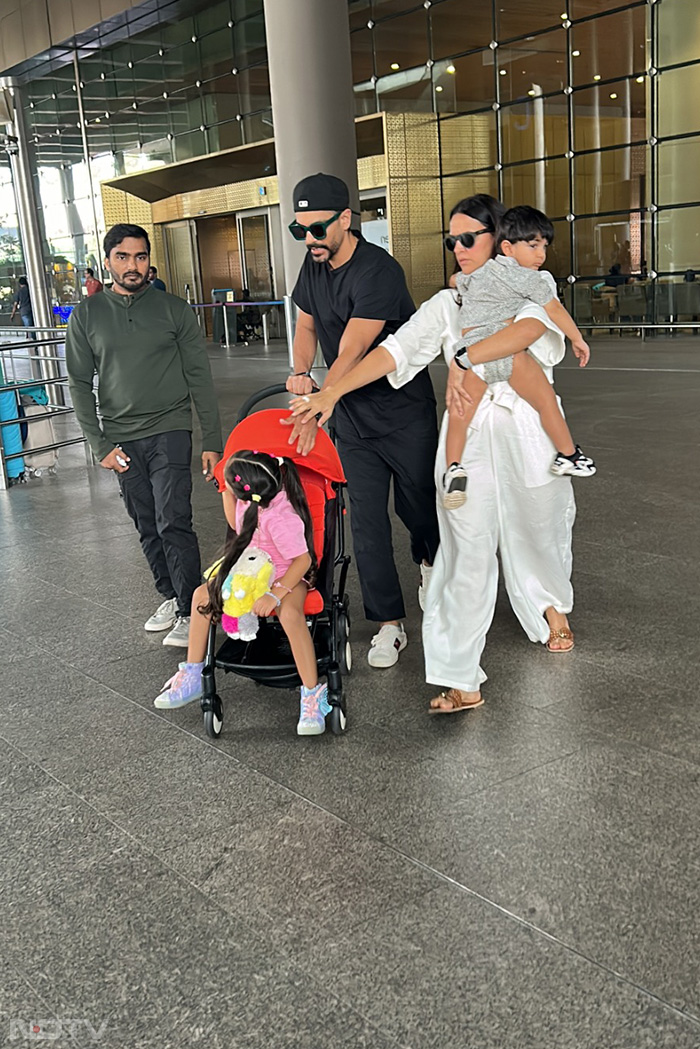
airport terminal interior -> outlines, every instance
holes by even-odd
[[[285,0],[328,17],[313,42],[347,64],[357,229],[400,261],[416,305],[446,286],[455,261],[442,244],[454,203],[477,192],[545,210],[556,231],[545,265],[593,353],[584,372],[569,352],[554,376],[572,431],[597,461],[597,476],[575,481],[573,652],[555,654],[527,640],[501,587],[484,654],[484,706],[449,717],[429,717],[417,585],[407,532],[392,509],[395,552],[406,602],[408,646],[390,669],[373,669],[366,660],[375,625],[364,619],[356,566],[349,571],[352,667],[344,679],[346,731],[297,737],[298,693],[219,674],[224,720],[219,738],[208,735],[198,701],[173,712],[154,709],[153,700],[182,655],[142,628],[159,599],[114,477],[87,454],[65,383],[65,324],[86,294],[85,270],[108,283],[101,240],[115,222],[137,223],[148,232],[159,278],[191,306],[203,332],[226,436],[249,395],[288,379],[294,318],[290,295],[304,253],[286,232],[292,203],[281,116],[304,98],[300,67],[322,63],[297,37],[276,69],[275,16],[284,0],[0,0],[0,424],[29,406],[21,384],[41,380],[55,436],[43,461],[9,447],[10,426],[0,427],[0,650],[6,681],[0,703],[0,1045],[38,1041],[116,1049],[621,1049],[700,1049],[700,871],[696,830],[700,813],[698,490],[695,468],[700,390],[700,2],[691,0]],[[213,562],[225,537],[221,498],[194,461],[193,509],[204,565]],[[10,313],[21,276],[28,274],[35,323],[26,331]],[[447,371],[440,358],[429,367],[442,413]]]

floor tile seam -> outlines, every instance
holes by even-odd
[[[625,677],[634,677],[649,685],[650,679],[649,672],[645,673],[639,670],[635,670],[633,666],[625,666],[624,671]],[[599,663],[594,655],[589,655],[577,645],[577,654],[574,658],[578,661],[583,661],[594,666],[599,667]],[[690,695],[695,695],[688,686],[677,686],[673,685],[673,690],[686,692]],[[543,710],[548,708],[539,708]],[[700,664],[698,668],[700,671]]]
[[[198,883],[185,875],[170,864],[162,854],[153,850],[113,818],[102,812],[70,786],[42,768],[43,772],[70,793],[78,802],[121,833],[144,855],[148,856],[167,871],[175,878],[204,900],[211,902],[215,897]],[[368,1017],[357,1010],[350,999],[345,999],[331,990],[331,994],[335,999],[381,1035],[398,1049],[406,1049],[397,1040]],[[308,970],[299,964],[293,951],[287,951],[278,946],[267,949],[266,957],[274,956],[272,960],[278,960],[301,977],[305,975]],[[232,919],[241,923],[254,939],[257,934],[256,929],[248,923],[238,910],[230,911],[223,905],[221,909]],[[396,852],[394,848],[378,841],[387,851]],[[10,747],[25,757],[25,753],[11,743]],[[411,894],[410,898],[426,895],[424,891]],[[340,823],[348,822],[335,817]],[[11,965],[12,969],[17,973],[16,967]]]
[[[700,1029],[700,1014],[696,1015],[680,1008],[631,978],[589,955],[579,948],[522,917],[496,901],[420,860],[411,857],[413,862],[446,883],[497,911],[507,919],[543,938],[605,973],[672,1012],[678,1017],[688,1021]],[[401,855],[405,855],[401,850],[394,846],[388,846]]]
[[[700,767],[700,752],[696,760],[689,756],[680,757],[667,750],[656,748],[638,740],[626,739],[616,735],[611,730],[597,728],[594,734],[598,735],[605,741],[611,740],[617,744],[621,743],[629,747],[633,747],[658,757],[662,757],[667,760],[691,766],[691,768]],[[567,716],[556,711],[552,706],[543,708],[535,707],[530,709],[543,710],[549,713],[563,724],[567,723]],[[613,707],[603,707],[598,709],[590,716],[594,717],[599,713],[605,713]],[[686,691],[691,696],[690,690],[683,690],[679,689],[676,691]]]
[[[56,1008],[47,1003],[44,993],[38,990],[34,985],[30,979],[13,961],[9,960],[7,964],[14,975],[20,979],[22,983],[26,985],[45,1011],[42,1018],[51,1018],[60,1021],[61,1017],[57,1015]],[[29,1020],[37,1019],[37,1014],[33,1013],[29,1015]],[[74,1035],[70,1034],[71,1042]]]

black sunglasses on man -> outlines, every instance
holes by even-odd
[[[332,217],[325,221],[312,222],[308,227],[294,220],[288,227],[293,237],[298,241],[303,241],[306,237],[307,233],[310,233],[313,239],[319,241],[325,237],[327,228],[341,216],[343,208],[341,211],[337,211]]]

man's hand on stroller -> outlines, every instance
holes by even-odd
[[[307,455],[314,447],[318,430],[313,417],[310,422],[300,420],[290,416],[280,420],[281,424],[293,427],[292,431],[287,444],[296,444],[298,454],[303,455]]]

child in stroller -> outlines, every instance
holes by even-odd
[[[252,613],[263,618],[276,613],[289,642],[301,683],[300,715],[296,730],[299,735],[319,735],[325,731],[325,718],[331,709],[326,683],[319,684],[316,654],[305,616],[304,605],[318,568],[314,548],[312,519],[297,469],[291,460],[260,451],[238,450],[227,459],[224,470],[224,511],[230,530],[221,562],[210,571],[208,581],[194,592],[187,659],[155,700],[155,706],[162,709],[177,708],[202,697],[204,664],[211,621],[220,621],[223,610],[222,588],[231,569],[245,551],[253,546],[269,555],[273,565],[273,580],[268,591],[255,602]]]

